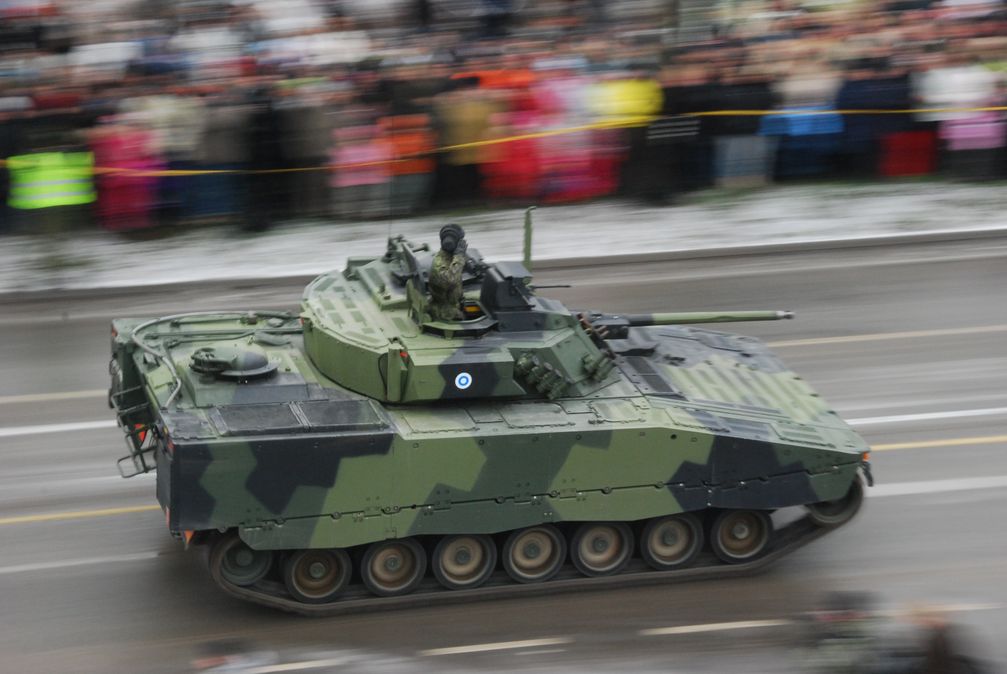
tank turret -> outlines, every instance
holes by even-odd
[[[486,264],[476,251],[469,251],[461,281],[460,320],[438,320],[432,312],[428,283],[433,258],[428,248],[415,246],[401,237],[392,237],[384,257],[350,260],[344,272],[324,275],[307,287],[302,302],[305,348],[314,365],[335,383],[384,402],[411,403],[455,399],[585,396],[610,383],[612,367],[606,354],[579,325],[578,319],[559,301],[535,296],[530,284],[531,275],[521,263]]]

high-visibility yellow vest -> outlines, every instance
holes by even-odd
[[[94,171],[94,158],[91,152],[48,152],[9,157],[7,161],[10,177],[9,206],[18,209],[35,209],[52,207],[80,205],[95,202],[96,196],[93,179]]]
[[[660,112],[663,102],[663,93],[659,84],[654,80],[632,79],[602,81],[594,85],[593,109],[605,117],[630,117],[656,115]]]

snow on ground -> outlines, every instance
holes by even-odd
[[[1004,184],[968,185],[930,181],[892,184],[780,186],[745,192],[716,190],[690,195],[678,206],[648,207],[623,201],[544,207],[535,212],[534,258],[545,259],[693,250],[957,230],[1007,228],[1007,193]],[[347,256],[380,254],[389,232],[403,234],[414,241],[436,244],[439,227],[450,220],[465,227],[470,244],[490,260],[521,258],[523,210],[515,208],[353,224],[310,222],[280,224],[265,234],[249,235],[230,227],[190,229],[157,240],[138,241],[99,231],[77,232],[61,241],[28,236],[0,236],[0,293],[55,288],[79,289],[130,286],[219,279],[264,278],[314,274],[343,266]]]

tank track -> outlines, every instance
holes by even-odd
[[[588,590],[622,588],[662,583],[720,579],[749,576],[761,572],[775,562],[839,527],[817,527],[807,515],[775,530],[773,538],[766,552],[749,562],[734,564],[723,564],[708,549],[688,568],[663,571],[651,570],[641,559],[633,559],[624,571],[614,576],[583,577],[568,563],[554,579],[546,582],[526,584],[515,583],[500,569],[481,587],[464,590],[446,590],[432,578],[426,578],[417,590],[407,595],[380,598],[370,594],[359,584],[354,585],[339,599],[330,603],[310,604],[298,602],[289,596],[282,582],[267,579],[250,586],[236,586],[221,577],[219,561],[209,552],[208,563],[212,578],[223,591],[236,598],[272,608],[302,615],[319,617],[426,606],[457,604],[494,599],[547,595]]]

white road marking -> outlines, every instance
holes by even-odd
[[[1007,435],[997,435],[995,436],[977,436],[946,439],[925,440],[894,443],[880,443],[871,446],[870,451],[874,452],[932,448],[949,449],[953,447],[975,446],[995,444],[1000,445],[1007,444]]]
[[[868,497],[883,497],[916,495],[1003,488],[1007,487],[1007,475],[951,479],[882,484],[878,484],[866,491]]]
[[[645,629],[637,631],[640,636],[690,635],[690,634],[789,626],[795,623],[790,619],[767,619],[759,620],[689,625]],[[965,612],[1003,609],[1005,605],[996,603],[962,603],[927,606],[923,606],[919,609],[909,608],[900,608],[877,611],[879,615],[891,617],[902,617],[911,616],[919,610],[937,613]]]
[[[88,390],[61,392],[0,396],[0,405],[9,404],[29,403],[94,398],[105,398],[108,394],[108,389],[94,389]]]
[[[966,404],[987,403],[999,404],[1007,400],[1007,392],[995,393],[990,392],[979,395],[958,395],[952,398],[940,397],[917,398],[912,401],[896,400],[879,401],[875,400],[867,401],[859,400],[855,402],[847,400],[835,406],[846,417],[867,410],[876,410],[896,408],[901,409],[925,407],[938,408],[946,408]]]
[[[917,421],[988,416],[1007,415],[1007,407],[991,408],[908,414],[873,417],[855,418],[847,419],[847,423],[854,426],[863,425],[885,424]]]
[[[519,641],[499,642],[423,650],[418,652],[419,656],[428,657],[474,653],[530,648],[535,648],[568,644],[574,641],[569,637],[552,637]]]
[[[566,649],[562,648],[542,648],[544,649],[525,650],[515,653],[516,656],[536,656],[566,652]]]
[[[33,474],[29,475],[20,475],[4,476],[0,483],[6,497],[15,492],[37,492],[42,488],[58,490],[76,485],[86,486],[91,485],[103,486],[109,484],[123,485],[124,481],[119,474],[69,478],[52,478],[44,474]],[[156,476],[155,472],[142,473],[130,478],[130,482],[140,483],[147,480],[152,481]],[[148,484],[143,488],[149,488]]]
[[[14,437],[19,436],[95,430],[113,428],[117,427],[117,422],[113,420],[101,420],[97,421],[91,421],[67,423],[0,428],[0,437]]]
[[[783,619],[770,619],[768,620],[757,620],[691,625],[655,628],[641,630],[637,633],[642,636],[680,635],[750,629],[787,626],[793,621]]]
[[[89,558],[49,562],[38,562],[34,563],[0,567],[0,575],[14,574],[25,572],[40,571],[85,566],[125,562],[139,561],[153,559],[158,556],[158,552],[145,552],[111,557]]]
[[[261,666],[236,670],[246,674],[274,674],[284,672],[300,671],[323,668],[340,667],[352,662],[351,658],[343,657],[341,658],[331,658],[280,664]]]
[[[995,610],[1000,610],[1004,608],[1004,604],[994,603],[965,603],[928,606],[924,603],[917,608],[912,607],[884,610],[877,612],[881,615],[898,618],[901,617],[910,617],[916,613],[923,612],[950,613]]]
[[[1007,331],[1007,324],[940,329],[852,335],[814,338],[770,341],[766,344],[772,348],[809,346],[908,339],[932,337],[995,333]]]

